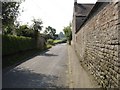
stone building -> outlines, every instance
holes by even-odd
[[[93,5],[94,4],[78,4],[76,0],[75,0],[74,7],[73,17],[72,32],[73,39],[72,40],[75,51],[78,56],[82,66],[87,70],[89,74],[91,74],[97,82],[101,87],[114,88],[120,88],[120,58],[119,60],[120,52],[120,48],[119,50],[120,42],[119,36],[120,32],[120,3],[119,1],[109,2],[97,2]]]
[[[77,0],[74,0],[74,4],[73,15],[73,19],[72,24],[73,22],[72,27],[72,29],[73,33],[72,31],[73,37],[74,42],[75,40],[75,35],[79,30],[80,27],[85,20],[88,15],[93,7],[95,5],[93,4],[83,4],[77,3]]]

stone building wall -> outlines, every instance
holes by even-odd
[[[120,61],[119,57],[120,53],[119,47],[120,43],[119,37],[120,31],[120,21],[119,23],[120,18],[119,16],[120,12],[119,10],[120,6],[120,2],[118,3],[112,2],[108,2],[110,3],[103,3],[98,5],[100,6],[95,6],[93,12],[91,12],[89,16],[82,26],[76,34],[76,42],[74,42],[76,51],[79,56],[81,62],[84,67],[88,70],[90,74],[94,76],[95,79],[101,87],[119,87],[120,89]],[[119,52],[119,56],[118,54]]]
[[[46,41],[44,37],[40,35],[39,35],[37,43],[37,48],[43,50],[46,48]]]

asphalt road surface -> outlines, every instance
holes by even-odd
[[[67,49],[67,45],[65,44],[59,44],[55,46],[54,46],[46,52],[37,54],[36,56],[22,63],[9,71],[5,73],[3,73],[3,88],[47,88],[45,87],[50,88],[48,87],[53,88],[51,87],[60,88],[60,87],[64,88],[68,87],[68,82],[67,84],[68,79],[67,75],[68,67],[67,63],[68,63]]]

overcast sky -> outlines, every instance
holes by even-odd
[[[63,30],[64,26],[70,25],[69,24],[69,22],[72,21],[73,10],[74,0],[33,0],[35,1],[31,0],[24,0],[26,1],[22,3],[20,7],[20,8],[24,10],[25,11],[20,13],[22,14],[18,17],[18,22],[19,20],[22,24],[26,24],[28,22],[30,26],[31,22],[31,21],[33,18],[38,19],[38,18],[42,20],[43,21],[43,25],[44,27],[49,26],[51,26],[57,30],[57,34],[58,33]],[[95,0],[77,0],[78,3],[94,3],[97,1]],[[44,28],[43,29],[44,31]]]

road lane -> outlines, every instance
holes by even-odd
[[[67,74],[68,68],[67,64],[68,62],[67,49],[67,45],[65,44],[59,44],[55,46],[54,46],[48,51],[44,53],[41,53],[30,59],[26,61],[12,69],[8,72],[3,74],[3,88],[37,88],[54,87],[68,87],[68,82],[67,84],[68,79]]]

